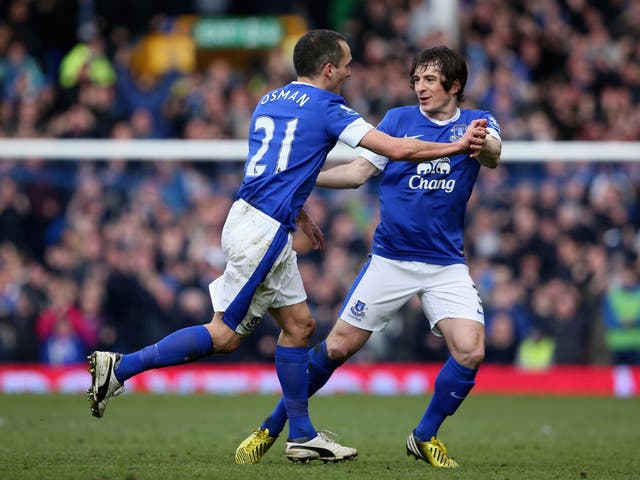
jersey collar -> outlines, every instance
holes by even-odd
[[[315,85],[307,82],[304,82],[296,80],[289,83],[292,84],[296,84],[305,85],[317,88],[320,88]]]
[[[432,122],[436,124],[441,126],[446,125],[459,119],[461,114],[460,109],[456,107],[456,112],[452,118],[442,121],[433,119],[420,109],[418,105],[418,109],[421,114]]]

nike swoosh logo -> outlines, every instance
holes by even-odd
[[[477,313],[481,315],[485,314],[484,313],[483,310],[479,309],[477,309]]]
[[[103,384],[99,386],[97,396],[98,401],[101,401],[106,395],[107,394],[110,377],[110,375],[112,364],[112,359],[110,354],[109,357],[109,362],[107,370],[110,373],[106,375],[106,380]]]
[[[406,134],[405,133],[404,138],[418,138],[423,136],[423,134],[411,136],[409,136]]]
[[[450,394],[453,398],[460,399],[462,399],[461,400],[465,398],[465,396],[462,396],[458,394],[457,393],[452,391]]]

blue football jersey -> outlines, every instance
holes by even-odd
[[[372,252],[386,258],[446,265],[464,262],[463,232],[466,207],[480,168],[478,161],[467,154],[460,154],[421,163],[390,161],[386,158],[365,150],[362,154],[383,172],[380,187],[380,222],[375,232]],[[490,134],[500,139],[500,128],[494,117],[488,112],[479,110],[459,110],[453,119],[443,122],[431,120],[416,106],[391,109],[376,128],[390,135],[398,137],[411,137],[434,142],[454,142],[463,136],[468,125],[475,119],[487,118]]]
[[[253,114],[249,134],[249,153],[244,169],[244,179],[237,196],[278,221],[291,231],[295,230],[295,220],[300,209],[313,189],[318,174],[329,152],[335,145],[338,139],[354,148],[372,127],[356,112],[347,106],[342,96],[302,82],[293,82],[263,95]]]

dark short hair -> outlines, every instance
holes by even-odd
[[[415,86],[414,77],[416,70],[431,65],[435,66],[440,72],[442,77],[442,86],[447,91],[451,88],[456,80],[460,83],[460,89],[456,95],[460,104],[464,101],[464,90],[467,80],[468,75],[466,62],[463,56],[451,49],[445,46],[438,46],[426,49],[417,54],[413,59],[410,71],[410,85],[412,89]]]
[[[328,63],[338,65],[343,56],[343,51],[339,41],[346,41],[345,37],[337,32],[329,30],[312,30],[301,37],[297,42],[294,48],[293,55],[293,61],[296,72],[299,77],[312,77],[320,74],[324,66]]]

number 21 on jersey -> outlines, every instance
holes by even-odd
[[[284,136],[280,142],[276,142],[273,146],[274,148],[270,150],[269,145],[274,136],[276,125],[274,119],[268,116],[261,116],[256,119],[254,130],[256,132],[263,129],[264,133],[260,147],[257,151],[249,160],[246,170],[246,176],[251,177],[258,176],[265,172],[267,166],[272,165],[275,158],[275,150],[279,147],[276,164],[273,173],[279,173],[287,168],[291,151],[291,145],[294,138],[298,122],[298,118],[291,119],[286,124]]]

